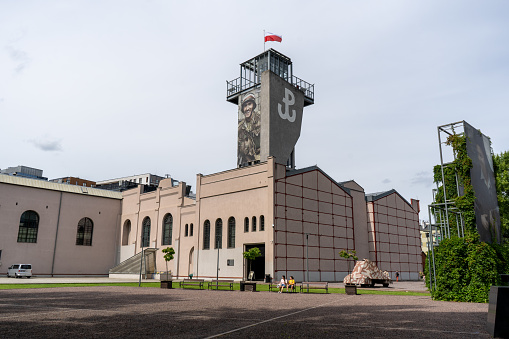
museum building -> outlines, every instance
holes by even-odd
[[[347,262],[338,255],[341,250],[355,250],[360,258],[368,258],[393,275],[398,271],[402,279],[417,280],[422,267],[418,218],[419,206],[417,199],[408,202],[394,190],[366,195],[362,187],[354,181],[339,183],[316,166],[300,169],[295,168],[295,145],[300,135],[303,108],[314,103],[314,86],[294,76],[291,59],[276,51],[270,49],[240,65],[240,77],[227,83],[227,100],[238,106],[238,135],[237,168],[208,175],[197,174],[195,199],[190,198],[186,192],[187,185],[182,181],[177,187],[162,179],[156,191],[144,193],[140,188],[123,192],[122,209],[121,260],[136,260],[143,248],[148,250],[144,257],[153,264],[144,266],[149,274],[164,270],[166,264],[159,249],[171,246],[176,250],[175,259],[169,264],[175,279],[191,276],[200,278],[247,279],[252,271],[256,280],[262,280],[267,276],[278,279],[282,276],[294,276],[297,281],[341,281],[348,271]],[[263,255],[249,264],[243,257],[243,252],[257,246]],[[114,268],[113,273],[123,272]]]

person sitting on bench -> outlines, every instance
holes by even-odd
[[[278,286],[279,288],[279,292],[277,293],[282,293],[283,289],[283,288],[287,286],[287,282],[285,276],[283,275],[280,282]]]
[[[291,292],[295,291],[295,281],[293,276],[290,276],[290,278],[288,282],[287,290],[287,292],[289,287]]]

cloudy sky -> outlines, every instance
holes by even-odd
[[[355,180],[369,193],[395,189],[408,199],[415,198],[421,201],[421,219],[428,219],[426,206],[432,201],[432,167],[440,161],[436,126],[464,120],[491,137],[494,153],[509,150],[508,116],[509,98],[509,2],[505,0],[468,1],[339,0],[335,1],[172,1],[168,0],[56,1],[0,1],[0,168],[23,165],[42,169],[48,178],[75,176],[96,181],[143,173],[166,174],[195,186],[196,173],[208,174],[236,167],[237,108],[226,100],[226,81],[238,77],[240,63],[263,52],[263,29],[282,35],[284,42],[266,44],[291,58],[295,75],[315,85],[315,104],[305,109],[301,136],[296,148],[296,163],[299,168],[317,165],[338,181]]]

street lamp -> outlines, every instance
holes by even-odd
[[[306,274],[307,280],[309,283],[309,262],[308,247],[308,243],[309,233],[305,233],[306,239]]]
[[[141,256],[140,265],[139,282],[139,287],[141,287],[142,274],[143,260],[144,255],[142,254],[144,253],[143,248],[143,241],[142,239],[141,246]]]
[[[216,275],[216,290],[217,288],[219,273],[219,259],[220,245],[219,238],[216,234],[216,239],[217,257]]]

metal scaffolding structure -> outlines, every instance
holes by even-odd
[[[448,136],[457,135],[464,135],[464,121],[461,121],[437,127],[442,181],[442,188],[437,182],[437,188],[433,190],[433,201],[435,201],[439,190],[442,190],[443,196],[443,202],[439,203],[433,203],[428,206],[429,221],[429,225],[427,229],[428,245],[428,257],[431,252],[431,257],[428,261],[430,284],[430,289],[437,288],[436,279],[435,253],[434,247],[438,246],[443,239],[451,238],[451,228],[453,234],[461,237],[465,237],[465,229],[464,220],[462,214],[455,204],[453,197],[457,197],[463,195],[463,187],[455,171],[455,192],[447,192],[444,169],[452,165],[452,162],[444,162],[444,154],[443,145],[447,146],[447,141],[442,141],[442,136],[446,135],[445,140]],[[456,160],[456,152],[452,150],[453,159]]]

